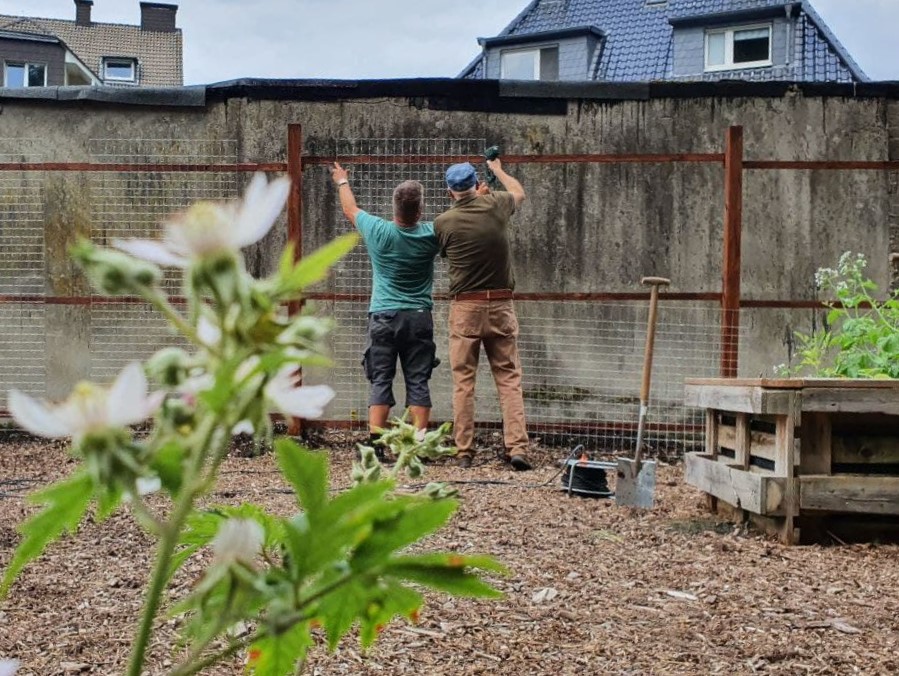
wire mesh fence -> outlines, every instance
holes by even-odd
[[[633,446],[639,409],[639,391],[649,302],[637,301],[581,301],[573,293],[569,299],[515,301],[521,329],[519,344],[524,373],[523,386],[529,429],[547,445],[585,444],[598,450],[621,451]],[[662,302],[659,315],[652,405],[646,440],[654,447],[676,453],[698,442],[703,432],[703,413],[683,406],[683,382],[686,377],[712,377],[721,373],[721,309],[716,302]],[[401,139],[337,140],[335,158],[351,169],[352,186],[360,208],[388,219],[392,216],[392,191],[401,180],[416,179],[426,187],[423,220],[430,220],[450,206],[443,175],[450,158],[479,155],[485,146],[483,139],[423,140]],[[371,265],[362,245],[340,264],[331,288],[334,294],[319,306],[319,311],[336,317],[339,328],[331,343],[335,365],[330,371],[311,371],[306,382],[328,382],[338,394],[326,414],[332,424],[364,427],[367,413],[368,387],[361,366],[367,320],[367,298],[371,288]],[[434,421],[451,419],[452,381],[447,352],[448,301],[442,298],[435,303],[435,337],[441,362],[431,382]],[[500,409],[486,356],[482,356],[477,379],[476,415],[481,427],[501,426]],[[435,273],[435,295],[445,297],[448,281],[445,262],[438,258]],[[394,388],[400,414],[406,394],[399,373]],[[313,241],[320,231],[308,230],[303,250],[310,251],[324,242]],[[395,163],[396,156],[404,156],[404,163]],[[428,160],[415,162],[417,156]]]
[[[96,297],[72,268],[61,292],[48,269],[48,251],[56,246],[46,240],[48,192],[59,188],[47,172],[7,171],[0,173],[0,293],[6,296],[0,308],[0,385],[4,394],[11,387],[46,396],[48,377],[61,363],[72,374],[103,382],[111,380],[127,361],[146,358],[159,348],[179,342],[156,313],[144,303]],[[648,301],[588,301],[555,293],[551,301],[534,292],[516,303],[521,329],[519,344],[524,372],[523,388],[530,431],[548,445],[586,444],[598,450],[629,450],[634,438]],[[237,141],[154,139],[95,139],[88,143],[89,158],[96,164],[127,164],[128,170],[75,172],[87,199],[88,217],[84,234],[103,245],[117,238],[158,238],[167,218],[198,200],[235,198],[243,181],[238,171],[209,170],[207,166],[237,163]],[[655,448],[680,451],[698,441],[702,428],[700,413],[683,407],[683,379],[718,375],[721,361],[721,312],[717,303],[669,301],[663,299],[659,316],[652,405],[647,439]],[[390,219],[394,186],[406,179],[418,179],[425,188],[424,220],[431,220],[450,205],[442,175],[450,159],[479,155],[486,144],[483,139],[354,139],[333,142],[334,159],[358,158],[351,166],[354,191],[361,208]],[[327,382],[338,392],[325,424],[363,427],[367,412],[368,387],[360,363],[364,346],[372,268],[362,245],[338,266],[317,311],[335,317],[340,327],[332,338],[333,370],[307,372],[306,383]],[[445,263],[436,262],[436,339],[441,363],[432,382],[435,420],[451,419],[452,382],[447,355],[448,276]],[[501,426],[501,416],[489,366],[482,356],[476,391],[478,420],[482,427]],[[0,160],[35,163],[42,159],[33,146],[18,139],[0,143]],[[86,336],[87,362],[74,364],[75,356],[54,353],[66,340],[65,332]],[[304,229],[303,249],[309,253],[348,224]],[[167,270],[164,285],[169,294],[180,295],[179,272]],[[395,393],[402,407],[405,393],[399,376]],[[161,165],[180,165],[178,172]]]
[[[203,200],[217,201],[236,198],[240,188],[240,176],[234,172],[188,171],[170,172],[151,170],[91,172],[92,239],[100,245],[108,245],[117,238],[160,239],[166,221],[195,202]],[[90,308],[90,378],[101,382],[111,380],[124,365],[135,359],[145,359],[164,346],[182,344],[158,313],[146,304],[130,301],[115,302],[92,294]],[[189,166],[237,163],[238,147],[235,140],[127,139],[94,139],[89,144],[91,156],[101,164],[155,165],[159,164]],[[172,296],[181,296],[181,270],[166,267],[162,287]]]
[[[44,394],[46,377],[45,358],[45,314],[43,305],[34,300],[44,294],[46,285],[43,188],[44,173],[0,172],[0,296],[6,296],[9,302],[0,305],[0,381],[3,387],[0,401],[5,402],[6,391],[15,388],[36,395]],[[0,162],[39,162],[43,160],[39,142],[34,139],[0,139]]]

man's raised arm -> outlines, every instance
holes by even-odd
[[[502,166],[500,159],[486,161],[489,168],[490,168],[506,190],[513,196],[516,208],[526,199],[526,194],[523,187],[519,181],[505,172]]]
[[[337,186],[340,201],[343,212],[348,219],[355,225],[357,216],[362,210],[358,208],[354,195],[349,185],[347,172],[339,163],[335,162],[331,170],[333,183]]]

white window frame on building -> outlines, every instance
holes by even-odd
[[[511,79],[507,74],[506,57],[513,55],[522,55],[529,54],[533,55],[533,70],[532,77],[526,79],[536,81],[541,81],[543,72],[543,52],[550,50],[555,50],[556,54],[556,61],[558,61],[558,45],[550,44],[546,44],[537,47],[515,48],[500,50],[500,79]],[[558,79],[558,72],[554,75]],[[550,68],[553,61],[549,62]]]
[[[9,67],[22,67],[24,71],[22,88],[35,87],[43,87],[47,86],[48,69],[46,63],[26,62],[13,60],[4,62],[4,78],[3,83],[4,87],[9,87]],[[43,82],[40,84],[29,84],[29,72],[30,68],[40,66],[43,70]]]
[[[104,82],[110,82],[126,84],[138,84],[138,63],[136,58],[130,57],[104,57],[102,73]],[[110,64],[120,67],[127,65],[131,68],[131,77],[111,76],[109,73]]]
[[[710,72],[745,69],[752,68],[769,67],[773,65],[773,25],[769,23],[758,24],[707,30],[705,34],[704,55],[705,71]],[[736,62],[734,55],[734,45],[738,35],[742,33],[764,31],[768,33],[768,55],[767,59],[748,62]],[[724,64],[714,64],[710,63],[712,37],[724,36]]]

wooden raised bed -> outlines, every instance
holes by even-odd
[[[811,543],[831,539],[859,541],[899,537],[899,381],[808,379],[695,379],[686,382],[686,405],[707,409],[705,453],[689,453],[686,460],[686,481],[706,493],[712,509],[736,514],[777,535],[786,543]]]

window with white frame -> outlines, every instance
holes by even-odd
[[[705,60],[705,70],[710,71],[772,66],[772,25],[763,25],[706,31]]]
[[[47,69],[46,64],[27,63],[19,62],[6,62],[4,72],[4,86],[9,88],[40,87],[46,86],[47,82]]]
[[[516,80],[535,80],[554,81],[559,79],[559,52],[558,47],[544,47],[540,48],[505,50],[501,52],[501,64],[500,75],[501,79]]]
[[[136,59],[130,58],[116,58],[106,57],[103,63],[103,77],[104,81],[128,83],[137,83],[137,64]]]

